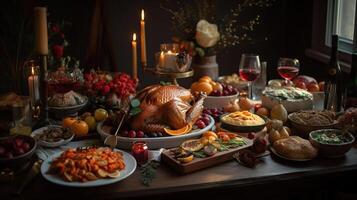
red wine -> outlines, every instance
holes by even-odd
[[[246,81],[255,81],[258,77],[260,75],[260,71],[255,69],[240,69],[239,72],[241,78]]]
[[[298,75],[299,71],[299,69],[295,67],[289,66],[279,66],[277,69],[277,70],[279,74],[282,78],[290,80],[294,78],[294,77]]]

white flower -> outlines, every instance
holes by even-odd
[[[216,24],[211,24],[205,20],[201,20],[197,23],[196,28],[196,33],[195,37],[198,44],[202,47],[206,48],[214,46],[218,41],[220,37],[217,26]]]

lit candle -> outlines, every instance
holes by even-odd
[[[159,66],[162,70],[167,71],[177,71],[177,63],[176,61],[177,57],[177,53],[174,53],[169,50],[170,51],[166,51],[168,52],[161,51],[159,59]]]
[[[31,100],[31,106],[35,106],[35,105],[39,100],[40,99],[39,92],[39,80],[38,75],[35,75],[34,67],[32,65],[31,70],[31,74],[28,78],[29,95]]]
[[[132,75],[134,79],[135,79],[139,78],[137,76],[137,46],[136,39],[136,35],[134,32],[133,36],[132,45],[132,64],[133,72],[132,72],[133,74]]]
[[[146,67],[147,62],[146,51],[146,44],[145,27],[145,23],[144,18],[145,18],[144,14],[144,10],[141,10],[141,23],[140,21],[141,29],[141,36],[140,34],[141,40],[141,61],[144,67],[145,65]]]
[[[34,10],[34,19],[35,43],[35,53],[39,55],[48,55],[48,44],[47,25],[47,9],[44,7],[35,7]]]

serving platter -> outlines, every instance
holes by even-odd
[[[64,139],[61,140],[57,142],[48,142],[41,140],[37,140],[38,144],[42,146],[52,148],[61,146],[67,144],[74,138],[74,134],[71,134],[73,135],[69,138],[64,140]],[[62,128],[62,126],[58,125],[50,125],[48,126],[47,126],[37,129],[31,133],[31,137],[37,138],[36,137],[36,135],[42,134],[42,132],[49,129],[50,128]]]
[[[139,141],[145,142],[148,145],[149,149],[171,148],[179,146],[184,141],[192,138],[196,138],[200,136],[205,132],[212,129],[214,125],[214,119],[210,116],[209,115],[210,121],[210,122],[205,128],[201,129],[194,130],[189,133],[183,135],[175,136],[162,137],[152,138],[131,138],[127,137],[117,136],[118,140],[117,148],[124,149],[130,150],[134,142]],[[97,126],[97,130],[102,140],[104,141],[106,137],[108,137],[110,134],[106,132],[102,129],[103,124],[101,121]]]
[[[68,182],[62,179],[56,175],[50,174],[48,172],[52,161],[56,158],[60,156],[63,152],[60,152],[53,155],[49,157],[42,163],[41,168],[41,173],[44,178],[52,183],[64,186],[73,187],[94,187],[106,185],[114,183],[122,180],[128,177],[135,171],[137,164],[137,163],[134,157],[130,154],[126,152],[118,150],[119,149],[114,149],[114,151],[121,152],[123,155],[123,157],[125,165],[125,169],[120,171],[120,176],[116,177],[117,178],[103,179],[99,179],[94,181],[82,182]]]
[[[222,151],[217,153],[212,156],[203,158],[199,158],[195,157],[191,162],[187,163],[182,163],[177,160],[173,157],[173,155],[172,151],[178,148],[178,147],[173,148],[164,150],[162,154],[161,155],[161,161],[176,171],[181,174],[185,174],[200,170],[209,167],[228,161],[234,159],[233,155],[240,150],[243,149],[247,148],[253,145],[253,141],[249,139],[242,137],[246,144],[242,146],[230,149],[226,151]]]

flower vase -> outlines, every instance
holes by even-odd
[[[212,55],[214,56],[200,57],[195,57],[193,64],[192,62],[192,67],[194,71],[194,79],[195,81],[199,79],[200,77],[204,76],[208,76],[212,78],[213,80],[217,80],[219,73],[218,65],[216,61],[216,55]]]

